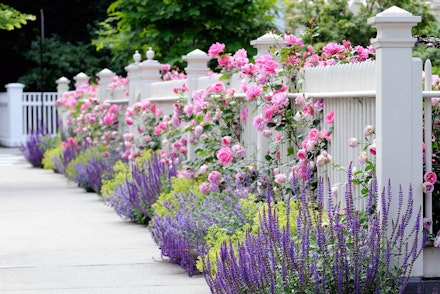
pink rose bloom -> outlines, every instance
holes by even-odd
[[[73,146],[75,145],[75,141],[74,138],[70,137],[68,139],[68,145]]]
[[[232,63],[232,58],[229,56],[225,56],[223,57],[219,57],[218,60],[218,64],[223,68],[227,70],[231,70],[233,68]]]
[[[263,113],[263,117],[265,122],[271,122],[275,111],[275,107],[271,106],[267,104],[264,105]]]
[[[312,128],[314,129],[311,129],[308,135],[308,139],[310,140],[317,141],[320,137],[320,133],[316,128]]]
[[[161,64],[160,71],[165,72],[169,71],[171,68],[170,64],[163,64],[162,66]]]
[[[334,121],[334,111],[329,112],[326,116],[326,123],[328,124],[332,124]]]
[[[258,67],[255,64],[249,63],[242,66],[241,69],[244,74],[250,78],[254,76],[258,71]]]
[[[276,93],[272,98],[272,102],[274,105],[275,106],[284,106],[288,104],[289,102],[289,101],[286,96],[285,93],[283,93],[279,92],[281,93]]]
[[[298,45],[299,47],[303,47],[304,45],[302,39],[303,38],[298,38],[294,35],[292,34],[284,34],[285,45],[291,46],[294,45]]]
[[[431,182],[429,183],[435,184],[437,180],[437,177],[436,173],[435,173],[431,171],[432,172],[429,172],[425,173],[424,178],[424,180],[427,182]]]
[[[263,130],[262,135],[265,137],[270,137],[272,135],[272,131],[270,130]]]
[[[265,123],[262,117],[260,116],[256,116],[254,119],[253,124],[255,128],[259,131],[262,131],[264,129],[265,125]]]
[[[221,140],[221,144],[224,146],[229,146],[229,143],[230,145],[232,141],[232,137],[228,136],[224,136]]]
[[[134,133],[125,133],[123,136],[124,140],[128,141],[129,142],[133,142],[135,137]]]
[[[275,134],[275,136],[274,141],[277,142],[281,141],[282,137],[280,133],[279,133]]]
[[[223,83],[222,82],[218,82],[214,84],[211,89],[216,93],[220,93],[224,91],[225,89],[225,87]]]
[[[428,182],[424,182],[422,186],[423,192],[426,193],[432,193],[434,190],[434,185],[432,183]]]
[[[125,122],[127,122],[125,123],[129,126],[133,125],[133,121],[131,117],[127,117]]]
[[[440,98],[432,98],[431,100],[432,106],[437,107],[439,105],[440,99]]]
[[[245,149],[240,144],[236,144],[231,147],[232,152],[234,153],[237,158],[243,158],[245,155]]]
[[[366,137],[372,135],[374,132],[375,131],[373,126],[369,125],[367,125],[364,129],[364,136]]]
[[[274,178],[275,183],[279,184],[280,185],[281,185],[286,182],[287,178],[287,176],[285,174],[281,173],[276,175],[275,176],[275,180]]]
[[[218,56],[218,55],[224,51],[225,45],[225,44],[217,42],[216,43],[211,45],[208,51],[208,55],[214,58]]]
[[[364,151],[359,155],[358,159],[358,163],[361,165],[365,164],[366,163],[367,155],[365,151]]]
[[[194,129],[194,133],[197,137],[198,136],[201,134],[202,134],[203,130],[203,127],[199,125],[197,125]]]
[[[278,62],[277,62],[273,60],[268,60],[263,66],[264,71],[269,74],[276,75],[276,69],[277,69],[279,65]]]
[[[255,100],[257,96],[261,95],[263,93],[263,89],[260,86],[256,85],[252,85],[247,89],[246,94],[246,96],[248,101]]]
[[[199,189],[202,194],[206,194],[209,193],[210,189],[209,183],[203,182],[199,187]]]
[[[343,52],[345,47],[339,44],[333,43],[335,42],[331,42],[324,46],[323,51],[327,56],[330,55],[332,55]]]
[[[91,105],[87,102],[86,102],[81,106],[80,111],[83,112]]]
[[[304,96],[299,94],[295,99],[295,104],[300,105],[304,104],[305,103],[305,99]]]
[[[217,171],[213,171],[208,175],[208,179],[210,183],[217,184],[220,182],[221,177],[221,173]]]
[[[232,152],[230,148],[228,147],[223,147],[225,148],[221,148],[217,153],[217,158],[223,166],[227,166],[228,165],[232,162],[233,158]]]
[[[297,156],[298,158],[302,160],[305,160],[307,157],[307,151],[304,149],[300,149],[299,151],[298,149]]]
[[[359,142],[357,138],[350,138],[348,141],[348,146],[352,148],[353,148],[357,147]]]

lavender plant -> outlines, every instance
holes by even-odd
[[[48,134],[45,127],[40,127],[35,130],[31,131],[26,140],[19,148],[26,160],[34,167],[40,168],[43,167],[43,162],[44,153],[55,145],[59,139],[58,137]]]
[[[251,221],[246,218],[241,207],[240,199],[244,199],[249,195],[245,188],[232,189],[231,182],[223,193],[196,194],[190,191],[185,193],[175,193],[176,202],[168,202],[163,205],[174,214],[155,215],[152,222],[151,229],[153,237],[156,242],[160,247],[162,255],[168,258],[171,263],[178,264],[187,271],[188,275],[201,274],[196,265],[198,258],[207,254],[209,247],[206,240],[209,228],[215,226],[227,232],[231,233]]]
[[[167,185],[171,185],[171,178],[176,175],[176,170],[174,166],[165,165],[160,159],[159,154],[153,153],[147,159],[135,161],[130,165],[130,170],[126,175],[125,180],[117,185],[112,194],[107,200],[109,205],[114,208],[118,215],[129,219],[138,223],[146,224],[153,218],[153,210],[151,207],[157,200],[163,188]]]
[[[422,250],[418,243],[421,212],[413,213],[412,191],[408,191],[408,202],[405,209],[403,204],[404,194],[399,190],[398,219],[392,220],[388,217],[392,195],[390,187],[381,194],[381,210],[376,210],[378,197],[375,189],[370,189],[366,211],[356,210],[353,204],[353,192],[351,188],[351,171],[348,172],[348,183],[345,195],[347,206],[345,210],[340,210],[332,204],[330,192],[327,209],[324,208],[324,187],[322,179],[314,196],[305,185],[299,185],[294,179],[292,198],[298,202],[298,216],[296,220],[296,230],[292,231],[288,216],[286,226],[282,228],[276,210],[271,209],[273,202],[269,193],[268,199],[269,207],[260,216],[260,227],[257,235],[248,232],[244,240],[236,247],[230,242],[224,242],[216,259],[217,271],[212,271],[210,261],[205,263],[204,276],[213,293],[403,293],[412,266]],[[408,224],[413,217],[417,218],[414,227],[409,228]],[[398,258],[397,264],[392,265],[391,255]],[[286,202],[288,215],[290,207],[290,200]],[[391,226],[391,235],[387,233]]]

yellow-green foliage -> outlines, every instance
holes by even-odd
[[[245,219],[253,219],[251,221],[236,231],[232,235],[228,234],[225,230],[215,225],[209,228],[206,240],[210,249],[204,259],[199,258],[197,262],[197,267],[201,272],[203,269],[203,264],[208,261],[209,256],[212,273],[216,273],[216,257],[219,255],[221,246],[224,242],[231,242],[236,249],[238,244],[244,240],[247,232],[251,234],[257,234],[260,227],[260,218],[264,210],[267,214],[268,204],[266,203],[256,202],[254,197],[251,196],[247,199],[241,200],[241,206],[245,216]],[[271,208],[276,210],[281,230],[285,228],[287,224],[286,209],[286,203],[282,201],[272,205]],[[291,233],[295,235],[296,227],[296,219],[298,216],[298,202],[291,200],[290,205],[290,211],[289,215],[290,229]]]
[[[172,207],[178,208],[178,203],[175,197],[175,193],[189,192],[189,191],[193,192],[197,196],[201,195],[198,188],[198,183],[195,181],[187,178],[181,177],[183,178],[171,178],[172,184],[172,190],[168,192],[161,193],[157,201],[152,206],[155,215],[162,217],[166,215],[173,217],[175,211],[171,211],[163,204],[168,203],[173,203]]]
[[[248,198],[242,199],[240,201],[240,206],[243,213],[244,219],[252,220],[236,230],[232,234],[223,228],[214,225],[209,228],[205,239],[210,249],[204,259],[199,256],[196,267],[199,271],[203,272],[203,264],[208,261],[209,258],[212,271],[216,273],[216,256],[219,254],[221,246],[224,242],[228,242],[232,241],[232,243],[236,248],[238,244],[244,240],[247,232],[251,232],[258,229],[258,227],[253,228],[254,220],[256,216],[258,216],[260,209],[264,204],[261,202],[257,202],[255,196],[249,194]]]
[[[107,180],[103,180],[103,182],[101,190],[101,194],[104,199],[113,195],[113,192],[116,187],[125,183],[127,179],[131,179],[130,165],[128,163],[124,163],[122,160],[118,160],[113,168],[114,172],[114,178]],[[141,154],[141,156],[136,157],[136,164],[141,164],[147,161],[151,158],[151,153],[148,149]]]
[[[113,195],[114,190],[119,184],[123,184],[126,180],[128,175],[130,178],[130,168],[128,164],[123,162],[122,160],[118,160],[114,166],[113,167],[114,172],[114,177],[111,179],[107,180],[103,180],[103,183],[101,189],[101,195],[102,195],[104,199]]]
[[[53,159],[56,157],[61,157],[62,155],[62,145],[60,144],[53,148],[49,149],[45,151],[42,161],[43,167],[45,169],[50,169],[55,171],[55,167],[53,163]]]

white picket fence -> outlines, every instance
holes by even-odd
[[[56,134],[58,130],[58,115],[55,103],[58,97],[58,92],[43,93],[39,92],[23,92],[24,85],[19,83],[6,84],[7,93],[0,93],[0,145],[8,147],[20,147],[26,140],[29,134],[44,127],[44,132],[48,134]]]
[[[369,124],[375,127],[377,153],[375,157],[378,186],[380,190],[390,182],[394,196],[401,188],[406,196],[411,186],[414,200],[414,207],[423,207],[424,196],[426,201],[425,210],[425,217],[432,216],[432,195],[422,193],[423,173],[431,169],[431,157],[432,147],[428,144],[431,140],[431,97],[440,97],[440,92],[432,92],[429,78],[425,80],[425,92],[422,88],[422,76],[423,72],[421,60],[412,56],[412,50],[415,42],[410,29],[419,22],[421,18],[397,7],[393,7],[367,20],[378,32],[377,37],[371,42],[376,49],[376,61],[362,63],[313,68],[306,68],[304,72],[304,83],[300,93],[291,93],[289,97],[294,98],[298,94],[313,98],[325,98],[324,113],[334,111],[335,115],[333,136],[329,151],[334,161],[346,169],[351,162],[358,168],[357,160],[361,150],[347,148],[348,139],[355,137],[362,141],[364,127]],[[171,90],[185,83],[191,93],[195,90],[204,88],[209,84],[217,81],[216,77],[207,77],[208,69],[205,63],[210,59],[205,52],[196,49],[184,56],[188,63],[186,70],[189,79],[175,81],[161,82],[158,72],[160,65],[155,59],[152,51],[147,52],[147,59],[141,62],[139,54],[134,55],[135,62],[126,67],[129,79],[129,98],[107,96],[106,86],[115,74],[107,69],[98,74],[100,86],[100,100],[105,101],[131,104],[142,99],[149,99],[155,102],[168,114],[172,112],[172,104],[179,97]],[[268,141],[254,129],[250,115],[243,129],[242,139],[249,153],[257,152],[257,160],[262,160],[268,149]],[[440,276],[440,272],[435,262],[440,259],[439,251],[426,250],[413,267],[413,276],[436,277]],[[259,55],[268,53],[271,46],[277,44],[282,46],[282,40],[271,34],[267,34],[251,42],[257,49]],[[346,179],[346,172],[330,168],[325,171],[329,176],[333,184],[339,184],[342,192]],[[60,94],[68,90],[69,79],[61,78],[58,82],[58,90]],[[426,169],[423,169],[422,132],[423,126],[425,130],[425,149]],[[236,76],[229,82],[239,91],[240,81]],[[76,85],[87,79],[82,73],[75,77]],[[425,75],[430,77],[431,73],[430,63],[427,62]],[[236,95],[237,99],[242,99],[244,94],[237,91]],[[424,101],[427,116],[423,118],[423,105]],[[362,198],[356,205],[363,206]],[[390,207],[398,207],[394,201]],[[393,209],[389,216],[395,217]]]

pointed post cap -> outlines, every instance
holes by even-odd
[[[416,39],[412,37],[412,29],[417,23],[421,21],[421,17],[413,15],[409,12],[396,6],[392,6],[384,11],[368,19],[368,23],[377,29],[377,37],[371,41],[376,48],[385,47],[413,47]]]
[[[63,76],[63,77],[60,78],[56,80],[56,83],[59,84],[69,84],[70,82],[70,80]]]

